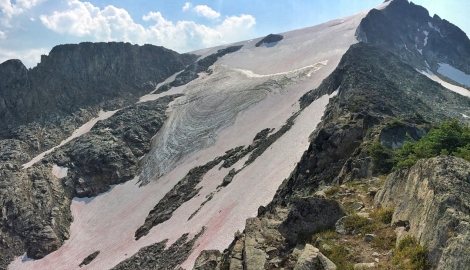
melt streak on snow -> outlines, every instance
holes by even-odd
[[[99,115],[83,125],[73,132],[73,134],[69,137],[61,142],[59,145],[52,148],[44,152],[43,152],[35,157],[30,161],[29,162],[22,165],[23,169],[29,168],[30,167],[39,161],[41,161],[45,156],[46,155],[52,152],[56,149],[64,145],[74,139],[90,131],[91,129],[98,121],[107,119],[117,112],[117,110],[115,111],[100,111]]]
[[[455,68],[448,64],[443,63],[439,63],[438,73],[447,77],[453,80],[454,81],[470,87],[470,75],[467,74],[458,69]]]
[[[194,250],[182,267],[191,269],[200,251],[204,249],[224,249],[230,244],[236,231],[242,231],[247,218],[255,216],[260,205],[265,205],[270,202],[280,184],[292,171],[309,144],[308,137],[320,121],[330,97],[325,95],[311,104],[300,113],[291,129],[275,142],[261,156],[235,176],[230,184],[218,192],[188,221],[189,216],[197,210],[208,194],[214,192],[230,169],[243,167],[243,159],[230,168],[218,170],[218,165],[206,174],[199,186],[203,187],[199,194],[184,204],[174,212],[172,218],[156,226],[145,236],[135,242],[134,233],[144,222],[149,212],[192,168],[205,164],[235,147],[250,144],[257,133],[266,128],[280,128],[291,115],[299,110],[298,100],[306,92],[317,87],[336,67],[342,56],[352,44],[356,43],[355,30],[368,11],[359,14],[312,27],[281,34],[285,37],[274,47],[254,47],[259,38],[251,42],[240,42],[244,47],[238,51],[220,58],[212,68],[212,75],[201,74],[199,78],[177,90],[185,95],[170,104],[167,121],[155,138],[141,177],[113,187],[110,191],[93,198],[73,200],[71,208],[74,219],[70,229],[70,237],[59,249],[40,260],[24,260],[20,257],[10,264],[9,269],[108,269],[136,253],[141,248],[169,238],[168,246],[185,233],[196,235],[204,225],[207,229],[198,240]],[[79,268],[80,261],[98,249],[101,253],[89,265]],[[210,55],[221,47],[194,52],[201,55]],[[163,162],[170,167],[164,168],[156,162]],[[140,180],[148,184],[139,186]]]

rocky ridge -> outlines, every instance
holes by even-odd
[[[441,19],[437,14],[430,18],[429,12],[425,8],[415,4],[406,0],[392,0],[386,9],[380,10],[372,9],[362,21],[356,32],[357,37],[359,41],[366,42],[386,49],[399,56],[401,60],[421,70],[425,70],[430,69],[434,74],[438,74],[439,63],[446,63],[470,75],[470,41],[464,32],[454,25],[446,20]],[[442,79],[450,81],[447,77],[441,76]],[[453,84],[457,83],[450,80]]]
[[[312,195],[323,185],[339,184],[372,177],[374,165],[369,155],[369,149],[372,142],[378,139],[380,134],[393,133],[392,141],[401,144],[407,139],[405,135],[408,129],[418,130],[417,136],[427,128],[419,127],[426,123],[420,116],[425,114],[427,119],[437,122],[459,115],[459,111],[466,110],[470,100],[453,93],[418,73],[410,66],[404,63],[396,56],[391,53],[364,43],[360,43],[352,46],[342,59],[336,70],[325,80],[320,87],[306,94],[300,101],[302,106],[306,106],[320,96],[337,90],[339,94],[330,101],[322,122],[312,134],[311,144],[290,176],[279,188],[272,202],[259,210],[258,217],[247,221],[244,234],[236,237],[233,243],[222,256],[216,269],[241,269],[240,265],[246,265],[251,263],[252,258],[270,258],[260,261],[254,260],[266,269],[281,267],[294,268],[298,260],[293,254],[295,247],[299,242],[298,234],[312,235],[329,227],[328,223],[324,224],[314,222],[303,227],[295,224],[305,224],[300,217],[308,216],[316,209],[328,209],[328,207],[317,208],[316,206],[306,207],[307,211],[296,218],[294,223],[289,224],[289,214],[280,215],[275,213],[288,213],[296,210],[298,200],[317,200]],[[245,238],[249,231],[266,232],[263,238],[276,239],[270,247],[269,251],[276,250],[283,252],[276,253],[277,259],[268,255],[266,247],[253,253],[247,252],[246,248],[252,249]],[[385,124],[398,118],[403,120],[409,128],[395,127]],[[342,210],[338,207],[336,211],[327,211],[336,221],[345,214],[340,214]],[[253,247],[260,249],[261,240]],[[330,205],[337,205],[337,201],[331,200]],[[262,224],[273,224],[270,228]],[[288,222],[289,226],[282,226]],[[274,262],[281,263],[276,266]]]

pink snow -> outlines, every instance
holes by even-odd
[[[234,123],[214,132],[215,143],[182,159],[173,170],[139,188],[138,177],[123,184],[112,187],[110,191],[93,198],[74,199],[71,208],[74,219],[70,228],[70,238],[59,249],[40,260],[23,260],[21,256],[9,265],[9,269],[108,269],[136,253],[141,248],[168,239],[170,245],[185,233],[197,234],[203,226],[207,228],[203,235],[198,239],[195,248],[188,259],[182,266],[187,269],[191,269],[199,252],[204,249],[224,249],[231,243],[235,232],[244,228],[246,218],[255,216],[259,206],[269,203],[283,180],[289,176],[309,144],[308,137],[320,121],[330,97],[325,95],[303,110],[290,130],[274,143],[259,157],[236,176],[229,185],[213,195],[212,200],[208,201],[191,220],[187,220],[216,188],[231,168],[220,170],[216,167],[208,172],[200,184],[200,194],[185,203],[174,212],[172,218],[150,230],[149,234],[138,241],[134,241],[134,233],[144,222],[149,212],[192,168],[205,164],[235,147],[250,144],[255,135],[264,128],[280,128],[299,107],[298,100],[306,92],[317,87],[336,67],[342,56],[352,44],[356,43],[355,30],[366,12],[309,28],[283,33],[284,39],[275,46],[270,48],[253,46],[255,42],[241,42],[245,45],[241,50],[220,58],[214,66],[237,72],[243,71],[248,81],[250,76],[266,76],[297,74],[304,77],[295,84],[290,85],[278,92],[271,92],[263,99],[237,114]],[[203,76],[178,90],[188,94],[207,78]],[[100,253],[89,265],[79,268],[79,264],[86,257],[99,249]],[[175,100],[168,112],[170,116],[177,111],[175,106],[184,106],[184,98]],[[318,64],[325,64],[306,73],[288,73]],[[240,160],[233,168],[242,168],[244,160]],[[208,55],[221,47],[203,51]],[[162,129],[172,127],[167,125]]]

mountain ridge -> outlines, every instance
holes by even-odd
[[[380,8],[310,28],[286,33],[270,46],[256,46],[256,40],[237,43],[233,46],[210,48],[195,55],[181,55],[166,49],[149,45],[139,46],[121,43],[87,43],[57,46],[33,69],[28,70],[16,59],[0,64],[0,107],[3,121],[11,125],[0,141],[0,218],[3,230],[0,234],[0,268],[23,269],[37,268],[98,269],[114,267],[118,269],[166,269],[167,264],[188,269],[295,269],[308,264],[315,244],[302,240],[335,225],[341,217],[348,215],[351,201],[323,194],[339,185],[364,181],[380,183],[370,151],[373,144],[403,145],[410,130],[416,131],[416,140],[436,123],[470,114],[470,100],[446,88],[426,75],[431,73],[465,91],[466,86],[439,73],[442,63],[469,75],[470,42],[461,30],[435,15],[432,19],[425,9],[403,0],[385,1]],[[322,267],[331,264],[322,246],[318,246]],[[112,110],[107,116],[88,123],[99,110]],[[82,124],[90,126],[75,137],[69,137]],[[458,263],[458,257],[448,252],[446,260]],[[435,258],[432,262],[437,269],[448,269]],[[46,155],[30,164],[31,157],[41,152]],[[76,93],[61,99],[65,88]],[[434,238],[418,239],[420,244],[427,245]],[[19,112],[25,108],[34,108],[24,116]],[[69,142],[56,148],[60,141],[69,138]],[[42,76],[55,70],[59,75]],[[465,117],[459,121],[469,123]]]

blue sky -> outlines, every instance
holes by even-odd
[[[278,33],[314,25],[375,7],[381,4],[383,0],[285,0],[281,1],[275,0],[179,0],[167,1],[157,0],[151,1],[145,0],[91,0],[87,2],[80,0],[0,0],[0,62],[13,58],[21,59],[27,67],[36,66],[41,54],[47,54],[54,45],[87,41],[123,41],[138,44],[147,43],[164,46],[182,53],[198,49],[262,36],[272,33]],[[430,12],[431,16],[435,13],[462,28],[466,33],[470,33],[470,24],[467,19],[470,12],[470,0],[415,0],[414,3],[425,6]]]

